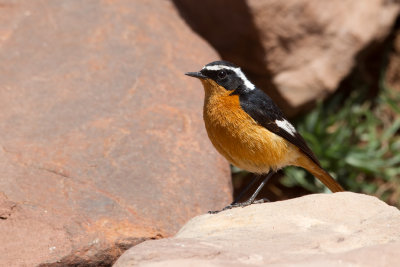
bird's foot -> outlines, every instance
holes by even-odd
[[[241,207],[243,208],[244,207],[248,206],[252,204],[259,204],[267,202],[271,202],[267,199],[265,198],[257,200],[254,201],[250,201],[252,200],[250,199],[244,202],[236,203],[232,203],[229,205],[225,207],[222,210],[212,211],[207,212],[210,214],[216,214],[222,211],[234,208]]]

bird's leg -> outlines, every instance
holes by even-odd
[[[260,184],[256,190],[253,194],[247,201],[239,203],[238,203],[235,201],[239,199],[238,198],[231,204],[219,211],[209,211],[209,213],[213,214],[218,213],[221,211],[234,208],[237,207],[244,207],[252,204],[258,203],[256,204],[261,203],[268,202],[268,199],[262,199],[255,201],[255,199],[261,190],[268,181],[272,176],[275,173],[272,171],[271,170]],[[251,182],[251,184],[258,180],[259,177],[257,177],[257,180]],[[244,189],[247,190],[248,190],[248,188]],[[241,197],[241,193],[239,196]]]
[[[270,171],[264,179],[256,190],[250,198],[245,203],[249,202],[248,206],[249,205],[255,203],[255,199],[261,190],[264,186],[269,180],[273,175],[275,173],[272,171]],[[260,199],[262,200],[257,201],[257,203],[264,203],[265,201],[265,199]],[[239,202],[238,204],[240,204]],[[246,206],[245,204],[244,206]],[[263,202],[260,202],[261,201]]]
[[[254,174],[254,177],[252,181],[247,185],[245,189],[240,192],[240,193],[230,205],[233,205],[238,203],[238,202],[249,189],[260,179],[261,175],[259,174]]]

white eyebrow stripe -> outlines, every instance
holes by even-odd
[[[284,130],[293,136],[295,135],[296,131],[296,130],[292,124],[285,119],[281,119],[283,120],[275,120],[275,122],[278,126],[280,128]]]
[[[219,70],[226,69],[234,71],[237,75],[237,76],[241,78],[247,88],[251,90],[255,89],[255,85],[249,81],[240,68],[236,68],[222,65],[215,65],[211,66],[206,66],[202,68],[206,70],[211,70],[215,71]]]

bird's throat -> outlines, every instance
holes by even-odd
[[[223,87],[218,84],[214,81],[210,79],[204,79],[206,80],[201,80],[202,83],[205,91],[205,97],[208,98],[212,96],[221,96],[228,95],[231,93]]]

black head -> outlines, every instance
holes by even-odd
[[[223,87],[227,90],[235,90],[239,88],[246,90],[253,90],[255,87],[246,77],[239,67],[229,62],[225,61],[215,61],[206,65],[198,72],[189,72],[185,74],[192,77],[195,77],[201,79],[210,79],[214,81]]]

